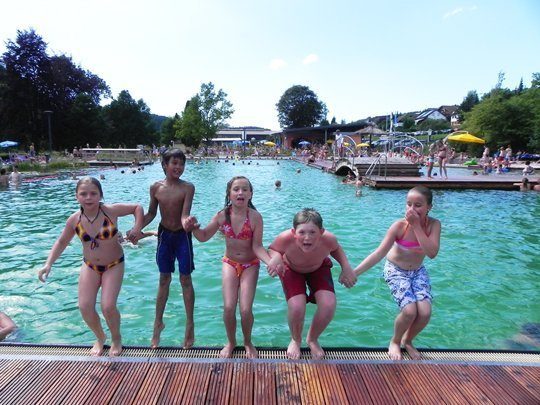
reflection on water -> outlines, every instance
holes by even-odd
[[[417,340],[420,347],[443,348],[509,348],[512,340],[522,332],[522,325],[540,323],[540,307],[537,300],[540,283],[540,265],[537,254],[540,231],[536,225],[540,213],[539,194],[497,191],[435,191],[432,214],[443,223],[441,250],[436,260],[425,260],[433,282],[434,300],[432,320]],[[0,191],[2,202],[0,213],[0,309],[12,317],[21,329],[10,340],[38,343],[60,343],[89,344],[93,338],[80,316],[77,306],[77,278],[81,260],[81,244],[76,238],[56,263],[46,284],[39,284],[36,274],[69,215],[78,208],[74,196],[75,182],[65,176],[24,183],[18,188]],[[254,203],[264,218],[264,244],[268,245],[279,232],[292,226],[293,215],[304,206],[313,206],[322,213],[325,227],[337,235],[353,266],[377,246],[391,223],[403,215],[406,190],[364,190],[362,198],[355,197],[354,186],[342,185],[339,178],[315,169],[302,167],[301,173],[295,172],[300,165],[293,162],[259,161],[259,165],[238,162],[234,165],[222,161],[199,164],[188,163],[183,177],[196,185],[196,192],[192,211],[204,225],[224,203],[226,182],[234,175],[246,175],[254,185]],[[386,346],[390,338],[397,309],[383,280],[381,263],[362,276],[355,288],[348,290],[336,283],[338,306],[335,318],[321,339],[325,346]],[[124,342],[130,345],[147,345],[150,339],[154,314],[158,275],[155,259],[156,238],[148,238],[137,247],[125,247],[126,273],[119,301]],[[207,243],[194,242],[196,268],[193,277],[196,294],[196,344],[203,346],[219,346],[225,341],[221,304],[221,259],[224,249],[223,236],[217,235]],[[262,346],[285,346],[289,340],[285,302],[279,281],[268,276],[262,268],[254,306],[255,322],[253,334],[255,344]],[[104,172],[103,188],[106,202],[137,201],[148,208],[150,184],[163,177],[162,167],[155,165],[134,174],[111,170],[91,171],[97,177]],[[162,336],[162,345],[180,345],[183,337],[184,312],[179,282],[176,277],[165,313],[166,328]],[[119,229],[124,232],[131,227],[131,218],[120,218]],[[309,306],[306,318],[311,321],[315,307]],[[278,179],[282,181],[282,188],[276,191],[274,183]],[[157,229],[158,218],[146,229]],[[335,265],[334,273],[336,280],[339,268]]]

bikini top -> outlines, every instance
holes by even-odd
[[[106,240],[111,239],[119,232],[116,226],[103,210],[102,210],[101,205],[97,215],[92,222],[81,209],[79,219],[75,228],[76,233],[83,242],[91,242],[90,248],[93,250],[99,246],[98,240]],[[81,222],[81,216],[84,215],[88,221],[92,224],[99,216],[100,211],[103,213],[104,217],[100,231],[93,237],[89,235],[87,231],[84,228]]]
[[[232,225],[229,223],[225,223],[220,227],[220,231],[222,232],[225,237],[233,239],[244,240],[250,240],[253,236],[253,232],[251,228],[249,217],[249,208],[245,220],[239,233],[235,235]],[[228,207],[230,217],[230,213],[231,207]]]
[[[405,229],[401,237],[402,238],[397,238],[395,241],[396,244],[406,249],[416,249],[420,248],[420,243],[416,240],[413,241],[409,240],[405,240],[404,238],[408,230],[409,224],[407,221],[405,228]],[[426,225],[427,223],[428,219],[426,217]],[[426,235],[429,236],[429,235],[426,231]]]

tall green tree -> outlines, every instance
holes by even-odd
[[[91,147],[95,147],[98,142],[104,147],[111,146],[106,137],[106,127],[102,112],[102,107],[94,101],[91,95],[84,93],[79,93],[76,97],[74,102],[65,116],[63,121],[68,137],[60,137],[55,144],[58,149],[66,148],[70,151],[74,146],[83,147],[88,143]]]
[[[227,94],[221,88],[216,92],[214,84],[210,82],[208,83],[203,83],[197,96],[198,100],[196,101],[202,122],[202,139],[208,141],[214,138],[220,128],[224,126],[226,120],[230,118],[234,112],[233,106],[231,102],[227,100]]]
[[[278,113],[278,121],[283,128],[291,128],[310,127],[320,123],[327,116],[327,107],[308,86],[296,85],[286,90],[276,105]]]
[[[459,107],[459,110],[463,113],[465,113],[471,111],[474,106],[479,103],[479,98],[477,92],[474,90],[472,90],[467,93]]]
[[[127,90],[123,90],[119,94],[118,98],[103,108],[104,119],[107,125],[107,138],[112,146],[122,145],[128,147],[134,147],[140,144],[150,144],[157,143],[158,139],[157,133],[153,128],[150,115],[150,110],[142,99],[135,101]]]
[[[191,98],[187,103],[180,119],[176,124],[176,138],[180,140],[184,145],[191,147],[198,147],[206,136],[210,136],[202,115],[199,94]]]

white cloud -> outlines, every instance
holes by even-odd
[[[464,11],[463,8],[460,7],[446,13],[443,17],[445,19],[456,16]]]
[[[459,7],[451,11],[444,14],[443,19],[447,19],[453,17],[457,15],[465,12],[469,12],[477,10],[479,8],[475,5],[465,9],[463,7]]]
[[[309,54],[304,58],[302,63],[305,65],[314,63],[318,61],[319,59],[318,55],[314,54]]]
[[[283,68],[288,65],[287,64],[285,60],[277,58],[278,59],[275,59],[271,60],[269,67],[273,70],[278,70]]]

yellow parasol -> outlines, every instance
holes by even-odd
[[[265,144],[263,145],[267,146],[271,146],[272,147],[277,145],[275,143],[270,141],[267,141],[263,143]]]
[[[367,147],[371,146],[369,144],[364,142],[364,143],[357,144],[356,147],[359,148],[363,147]]]
[[[485,140],[482,139],[475,136],[471,134],[466,131],[458,131],[453,133],[447,137],[447,140],[452,141],[468,143],[472,143],[485,144]]]

